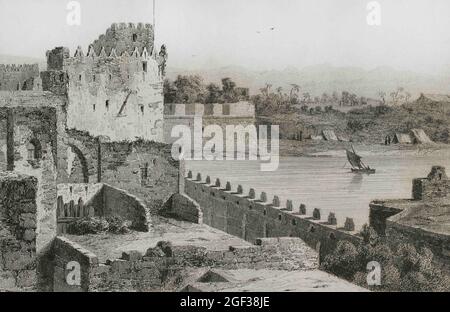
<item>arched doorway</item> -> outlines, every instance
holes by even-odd
[[[72,183],[89,183],[89,177],[88,166],[86,158],[78,147],[70,144],[69,146],[70,146],[71,151],[75,157],[73,157],[72,163],[70,167],[71,168],[70,172],[69,181]]]

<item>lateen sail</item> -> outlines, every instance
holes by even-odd
[[[353,166],[351,167],[361,168],[359,169],[364,168],[364,167],[361,162],[361,157],[355,153],[351,151],[347,150],[346,149],[347,155],[347,156],[349,163]]]

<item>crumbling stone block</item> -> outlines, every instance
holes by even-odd
[[[300,215],[306,215],[306,206],[305,204],[301,204],[299,208],[299,211]]]
[[[314,208],[313,213],[313,219],[318,220],[322,219],[321,218],[321,216],[320,209],[316,208]]]
[[[289,211],[293,211],[293,205],[292,200],[287,200],[286,203],[286,210]]]
[[[260,196],[260,201],[263,202],[267,202],[267,194],[264,192],[262,192]]]
[[[136,250],[132,250],[130,251],[126,251],[122,253],[122,255],[121,259],[129,261],[137,261],[141,259],[142,259],[142,253]]]
[[[345,224],[344,225],[344,229],[347,231],[355,231],[355,225],[353,219],[354,218],[346,218]]]
[[[328,217],[328,224],[332,225],[336,225],[337,224],[337,220],[335,214],[336,213],[330,212],[329,216]]]
[[[273,206],[276,207],[280,207],[280,200],[278,196],[274,196],[272,203]]]

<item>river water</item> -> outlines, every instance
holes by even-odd
[[[248,194],[249,188],[254,188],[258,199],[262,191],[266,192],[270,201],[277,194],[283,204],[290,198],[296,208],[303,202],[307,208],[307,214],[311,215],[314,208],[320,208],[322,219],[326,220],[329,212],[335,212],[338,222],[338,226],[342,226],[345,221],[345,217],[353,217],[357,228],[368,222],[370,200],[380,199],[411,198],[412,179],[418,177],[427,177],[432,165],[443,165],[450,169],[450,154],[446,152],[442,153],[417,153],[382,155],[363,155],[365,163],[376,169],[376,174],[368,175],[351,173],[343,151],[331,157],[292,157],[280,159],[279,169],[272,172],[261,172],[259,162],[246,160],[236,161],[187,161],[187,168],[193,171],[194,178],[199,171],[204,179],[210,174],[211,182],[220,177],[223,187],[227,181],[231,182],[232,190],[236,190],[238,183],[244,187],[244,194]]]

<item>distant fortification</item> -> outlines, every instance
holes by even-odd
[[[40,90],[39,68],[38,64],[34,64],[14,65],[16,64],[8,65],[0,64],[0,91],[11,91],[34,90]]]

